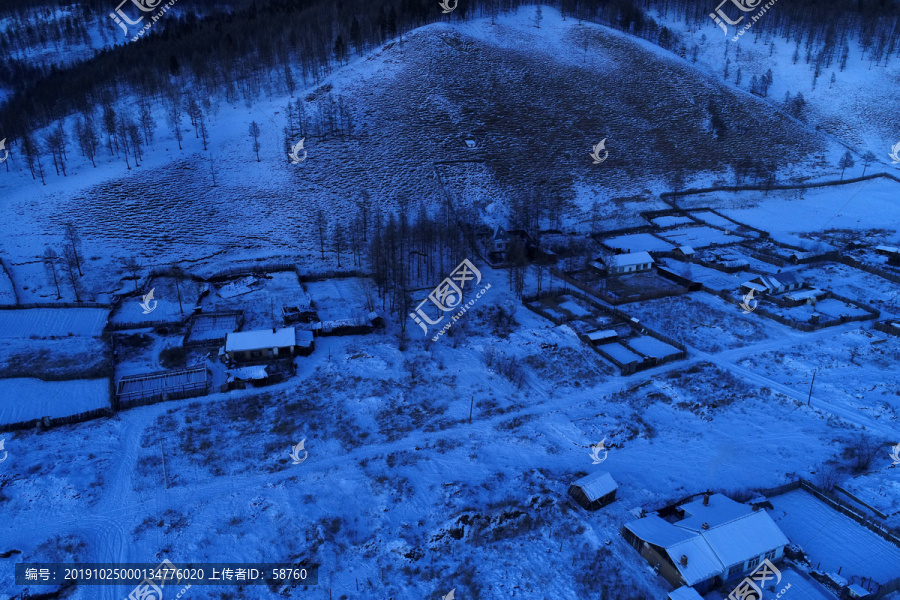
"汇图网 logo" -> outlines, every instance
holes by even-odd
[[[892,466],[900,465],[900,443],[893,447],[890,455],[893,461]],[[2,441],[0,441],[0,449],[2,449]]]
[[[306,159],[307,152],[304,148],[304,143],[305,137],[292,147],[292,152],[288,154],[293,164],[298,164],[302,162]],[[303,154],[301,158],[299,155],[301,150]]]
[[[594,160],[593,164],[600,164],[605,161],[608,157],[609,152],[606,150],[605,146],[606,138],[605,138],[594,146],[590,155]],[[601,159],[600,155],[600,151],[604,151],[604,153]]]
[[[143,314],[150,314],[156,307],[158,303],[157,301],[153,300],[154,296],[154,292],[155,288],[152,288],[147,294],[143,296],[140,305],[143,310]]]
[[[292,460],[294,465],[300,464],[306,460],[308,456],[308,451],[305,451],[304,445],[305,443],[305,437],[301,442],[292,447],[290,454]],[[303,452],[303,456],[301,458],[300,454],[301,450]]]
[[[755,291],[751,288],[749,292],[743,296],[742,302],[740,306],[743,310],[744,314],[748,314],[755,310],[758,305],[758,300],[754,299],[754,295]]]
[[[448,330],[452,324],[460,317],[491,287],[488,283],[474,298],[463,305],[463,292],[467,283],[473,280],[476,285],[480,283],[482,277],[480,272],[468,259],[464,259],[449,276],[445,279],[415,308],[415,312],[409,314],[422,329],[424,333],[428,335],[428,325],[438,325],[445,317],[447,312],[460,309],[431,341],[436,341],[438,337]],[[442,312],[438,319],[432,320],[422,307],[429,301]]]
[[[115,11],[109,15],[114,21],[117,24],[122,28],[126,36],[129,33],[126,24],[131,25],[137,25],[143,20],[143,16],[138,17],[135,21],[126,16],[122,9],[126,3],[131,2],[142,12],[150,12],[156,9],[163,0],[123,0],[118,6]]]
[[[604,447],[605,437],[601,442],[595,445],[591,445],[591,451],[590,456],[592,459],[592,464],[599,464],[606,460],[608,454],[608,450]],[[602,458],[598,455],[603,450],[603,454]]]
[[[448,0],[439,0],[439,6],[443,9],[441,14],[448,14],[457,8],[458,4],[458,0],[455,0],[451,6]]]
[[[889,155],[892,159],[892,164],[900,164],[900,142],[892,147],[892,151]]]
[[[3,151],[3,155],[0,159],[0,163],[2,163],[6,161],[9,155],[9,153],[5,148],[5,144],[6,138],[2,139],[4,140],[0,140],[0,151],[1,149]]]
[[[4,447],[5,441],[5,437],[4,439],[0,439],[0,451],[3,451],[2,458],[0,458],[0,463],[4,462],[7,458],[8,454],[8,451],[5,451]]]
[[[735,21],[729,18],[722,9],[723,5],[730,1],[743,12],[750,12],[756,9],[762,0],[723,0],[716,8],[714,13],[709,15],[719,27],[721,27],[725,35],[729,34],[725,23],[732,25],[736,25],[745,19],[743,15]]]

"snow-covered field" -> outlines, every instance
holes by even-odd
[[[110,406],[109,397],[109,383],[107,379],[91,380],[52,381],[47,382],[34,379],[18,378],[20,379],[0,379],[0,424],[18,423],[48,416],[52,418],[64,417]]]
[[[770,514],[791,541],[804,549],[814,567],[825,572],[839,573],[844,577],[857,576],[872,577],[882,583],[900,577],[900,549],[857,523],[821,502],[805,491],[798,490],[769,499],[774,509]]]

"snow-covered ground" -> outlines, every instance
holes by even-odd
[[[25,591],[8,585],[15,562],[312,561],[320,565],[318,589],[286,593],[338,598],[445,598],[451,589],[464,598],[664,598],[669,588],[618,532],[637,507],[655,509],[707,488],[742,496],[838,465],[842,481],[860,435],[879,443],[900,441],[899,339],[872,330],[871,323],[848,323],[810,333],[795,330],[702,292],[619,306],[620,310],[688,347],[687,358],[625,377],[580,340],[575,330],[601,318],[594,305],[568,294],[540,306],[569,324],[557,325],[525,308],[507,284],[508,272],[478,264],[489,290],[437,343],[401,315],[384,310],[388,328],[375,334],[317,338],[313,355],[295,358],[296,375],[281,383],[140,407],[80,425],[3,433],[8,458],[0,464],[0,551],[22,551],[0,561],[0,598]],[[731,164],[763,152],[783,159],[780,177],[833,178],[842,141],[770,112],[772,105],[699,71],[724,51],[709,35],[698,65],[622,33],[568,19],[546,6],[541,27],[533,27],[534,6],[508,16],[427,26],[358,60],[327,80],[357,110],[359,129],[353,138],[308,139],[308,161],[291,166],[281,152],[284,96],[268,97],[247,108],[211,99],[209,153],[188,135],[182,152],[162,129],[142,166],[126,172],[120,159],[103,158],[96,170],[73,152],[70,174],[36,184],[18,163],[0,173],[4,212],[0,248],[22,302],[56,299],[39,257],[60,242],[63,222],[73,219],[84,243],[84,278],[91,297],[128,294],[111,320],[137,327],[114,334],[115,377],[216,360],[203,349],[179,353],[182,330],[139,326],[150,321],[178,321],[198,305],[203,312],[243,310],[246,330],[281,325],[281,306],[312,306],[325,321],[388,308],[367,278],[336,278],[302,283],[294,270],[206,283],[162,277],[148,282],[158,305],[146,316],[123,259],[138,258],[143,271],[176,263],[199,276],[256,262],[282,262],[306,273],[337,268],[334,252],[321,256],[314,215],[326,210],[332,225],[350,220],[362,189],[386,210],[410,200],[433,210],[449,197],[491,223],[504,223],[513,199],[538,189],[563,202],[562,235],[585,233],[592,203],[599,200],[602,229],[646,224],[639,212],[665,208],[666,174],[687,164],[689,185],[732,184]],[[5,371],[42,368],[62,382],[10,377],[0,381],[0,422],[88,410],[108,403],[108,380],[76,378],[72,370],[105,368],[104,309],[30,309],[0,312]],[[876,180],[801,192],[720,193],[677,198],[686,207],[710,206],[789,243],[817,244],[803,235],[835,229],[884,230],[884,243],[898,238],[897,182]],[[799,491],[772,499],[774,519],[825,570],[886,580],[900,575],[900,550]],[[894,287],[885,280],[838,264],[796,268],[819,287],[899,313]],[[738,226],[704,211],[705,225],[665,232],[672,244],[644,233],[608,242],[635,251],[736,241]],[[566,494],[571,482],[596,468],[589,447],[603,440],[610,453],[602,465],[619,484],[616,502],[594,513],[583,512]],[[708,98],[725,105],[746,134],[722,140],[706,128]],[[874,148],[888,139],[873,128],[893,117],[880,108],[871,126],[860,116],[847,123],[848,135]],[[273,589],[194,588],[189,598],[271,598]],[[130,589],[78,586],[70,600],[121,600]],[[263,124],[261,162],[251,158],[246,132],[251,119]],[[822,599],[819,586],[788,571],[797,598]],[[606,136],[611,158],[601,166],[590,164],[587,151]],[[636,350],[660,356],[668,350],[651,337],[630,338]],[[750,274],[725,275],[692,265],[726,290]],[[294,466],[288,451],[303,439],[310,458]],[[872,94],[894,71],[892,66],[861,86]],[[835,116],[815,94],[818,123]],[[534,267],[525,274],[525,294],[537,292]],[[871,494],[896,493],[889,482],[871,486]],[[460,142],[473,130],[479,144],[474,152]],[[341,269],[364,269],[345,253]],[[776,89],[792,75],[787,67],[776,75]],[[485,162],[434,164],[474,156]],[[221,381],[222,364],[214,364],[214,390]],[[544,289],[562,284],[545,272]],[[742,62],[754,56],[744,36]]]

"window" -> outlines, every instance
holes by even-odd
[[[739,573],[743,570],[743,563],[741,563],[730,568],[728,572],[728,576],[730,577]]]
[[[747,568],[748,570],[752,569],[761,562],[761,561],[760,557],[754,557],[756,558],[749,559],[747,562]]]
[[[777,550],[771,550],[765,554],[765,559],[773,559],[776,555],[777,554]]]

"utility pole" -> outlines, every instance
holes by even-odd
[[[809,392],[808,403],[808,408],[811,404],[811,395],[815,378],[817,373],[817,368],[816,368],[813,375],[810,386]]]
[[[168,489],[168,481],[165,460],[164,450],[161,439],[158,442],[162,457],[162,463],[164,475],[164,480],[165,488]]]
[[[469,423],[473,422],[472,421],[472,417],[474,405],[474,395],[473,393],[470,406],[470,410]]]

